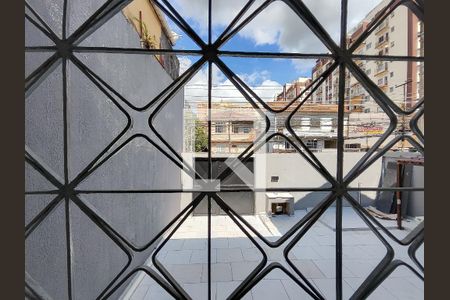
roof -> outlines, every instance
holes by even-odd
[[[301,112],[320,113],[328,113],[337,114],[338,110],[338,105],[336,104],[321,104],[309,103],[305,103],[301,106],[300,110]],[[272,102],[265,102],[273,109],[279,110],[287,106],[288,101],[276,101]],[[292,105],[285,111],[290,112],[293,110],[298,106],[299,102],[297,102],[297,104]],[[348,110],[345,111],[348,112]]]

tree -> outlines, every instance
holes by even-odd
[[[197,120],[195,124],[195,152],[207,152],[208,150],[208,137],[206,133],[205,127],[202,123]]]

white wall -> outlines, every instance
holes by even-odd
[[[319,173],[298,153],[269,153],[255,155],[255,180],[257,188],[264,188],[264,183],[267,188],[288,188],[296,187],[307,188],[332,187],[320,173]],[[369,167],[364,173],[357,177],[351,185],[353,187],[358,187],[358,182],[363,187],[377,187],[381,176],[381,159]],[[294,196],[296,204],[295,209],[302,209],[314,206],[326,196],[327,192],[291,192]],[[325,152],[315,153],[316,156],[333,177],[336,173],[337,153],[333,152]],[[344,173],[347,174],[356,163],[362,158],[365,153],[361,152],[346,152],[344,156]],[[256,203],[255,208],[256,213],[264,212],[265,206],[265,192],[257,192],[255,198]],[[374,199],[375,192],[364,192],[362,196]],[[279,182],[271,182],[271,176],[279,176]]]

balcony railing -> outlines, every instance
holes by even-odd
[[[378,34],[388,27],[388,20],[384,20],[377,28],[375,31],[375,34]]]
[[[381,63],[377,64],[376,73],[375,71],[375,76],[382,74],[384,72],[388,71],[388,64],[386,61],[385,63]]]
[[[382,41],[378,41],[375,46],[377,48],[383,47],[385,45],[389,42],[389,37],[385,37]]]

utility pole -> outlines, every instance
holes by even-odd
[[[395,86],[395,88],[403,87],[403,110],[406,110],[407,103],[406,90],[407,84],[411,83],[413,79],[409,79],[403,83]],[[405,133],[406,118],[405,114],[402,114],[402,123],[400,131],[402,134],[403,136]],[[403,152],[404,148],[404,139],[402,139],[401,145],[401,149]]]

